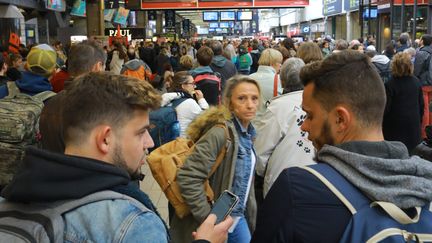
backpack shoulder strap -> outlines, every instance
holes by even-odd
[[[183,102],[189,98],[179,98],[177,99],[176,99],[171,102],[172,106],[174,109]]]
[[[218,127],[223,128],[225,132],[225,135],[227,139],[225,145],[222,149],[218,155],[214,164],[212,167],[210,172],[207,178],[208,179],[213,175],[223,160],[229,147],[231,144],[232,140],[229,133],[227,126],[224,124],[217,124],[214,126]]]
[[[8,96],[5,97],[10,98],[16,97],[19,94],[21,93],[18,87],[15,82],[7,82]]]
[[[200,74],[195,77],[194,82],[197,83],[201,81],[206,79],[215,81],[220,82],[220,78],[216,75],[213,73],[202,73],[204,74]]]
[[[55,208],[58,213],[63,214],[67,212],[71,211],[81,206],[82,206],[95,202],[106,200],[111,200],[120,199],[132,201],[137,202],[133,204],[135,204],[145,211],[149,211],[150,210],[140,203],[135,199],[123,194],[118,193],[110,190],[104,190],[106,191],[102,191],[90,194],[80,199],[68,200],[58,203],[56,207]]]
[[[38,100],[42,102],[43,102],[48,99],[56,95],[56,93],[52,91],[44,91],[42,92],[37,94],[33,96],[33,98]]]
[[[353,215],[360,209],[364,207],[369,207],[371,201],[366,197],[353,185],[349,182],[331,166],[327,164],[323,163],[317,163],[319,164],[309,166],[301,167],[315,176],[337,196]]]
[[[273,89],[274,87],[273,93],[273,97],[276,97],[278,94],[278,74],[276,73],[274,77],[274,85]]]

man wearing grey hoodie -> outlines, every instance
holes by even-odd
[[[330,166],[371,201],[379,201],[390,202],[403,209],[408,209],[428,205],[432,200],[432,163],[416,156],[410,157],[404,143],[384,141],[382,130],[382,122],[386,99],[384,85],[369,58],[362,54],[352,51],[343,51],[328,57],[322,61],[309,64],[302,69],[300,74],[304,87],[302,106],[307,116],[301,127],[303,131],[308,132],[308,136],[317,150],[316,161]],[[282,172],[265,198],[262,208],[258,212],[256,229],[251,242],[339,242],[352,216],[345,204],[317,177],[307,170],[300,168],[289,168]]]
[[[210,43],[210,47],[212,50],[214,54],[214,56],[210,65],[211,69],[215,72],[219,73],[221,77],[221,85],[223,91],[223,89],[226,81],[237,73],[237,70],[234,64],[229,60],[222,55],[223,51],[222,43],[219,41],[215,40]]]

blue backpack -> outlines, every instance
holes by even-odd
[[[148,150],[151,151],[155,149],[162,145],[175,139],[180,135],[180,128],[175,108],[188,98],[180,98],[172,101],[170,105],[165,106],[151,112],[149,116],[150,123],[150,127],[149,132],[154,142],[154,147]]]
[[[315,175],[320,180],[340,199],[353,215],[342,236],[340,243],[358,242],[381,242],[385,243],[408,242],[432,242],[432,213],[429,204],[423,207],[417,207],[412,209],[415,214],[414,218],[410,217],[402,210],[392,203],[384,202],[373,202],[365,196],[332,167],[327,164],[322,163],[302,168]]]

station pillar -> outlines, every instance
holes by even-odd
[[[86,2],[87,21],[87,35],[88,37],[95,36],[103,36],[104,34],[104,15],[103,4],[104,4],[103,0],[90,0]]]

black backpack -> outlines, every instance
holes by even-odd
[[[252,58],[252,63],[250,71],[250,74],[257,72],[258,66],[259,66],[258,62],[260,58],[260,54],[261,55],[259,52],[255,53],[256,52],[252,52],[250,53]]]

